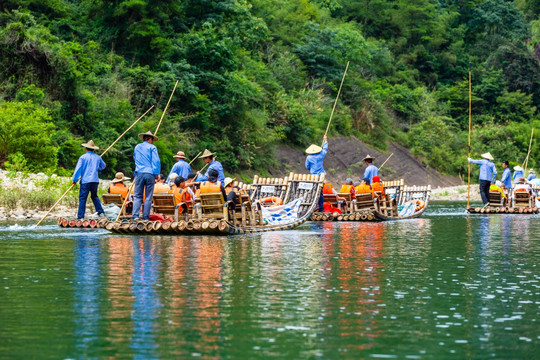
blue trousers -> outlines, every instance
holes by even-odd
[[[152,205],[152,200],[155,182],[153,174],[143,173],[138,175],[135,179],[134,194],[134,198],[132,216],[133,219],[137,219],[139,217],[142,204],[143,200],[143,194],[145,194],[145,200],[143,208],[143,219],[148,221]]]
[[[318,210],[316,211],[323,212],[324,210],[324,198],[322,190],[318,201]]]
[[[104,212],[102,205],[97,194],[98,188],[98,182],[92,182],[90,183],[85,183],[80,185],[79,196],[79,204],[78,209],[77,218],[80,219],[84,218],[85,214],[87,199],[89,192],[95,208],[99,215]]]

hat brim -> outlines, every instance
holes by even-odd
[[[149,133],[142,133],[137,136],[142,140],[144,140],[144,136],[152,136],[154,141],[158,141],[160,139],[157,136],[148,134]]]
[[[372,160],[372,161],[376,159],[373,157],[366,157],[362,159],[362,161],[371,160]]]
[[[88,145],[87,143],[84,143],[80,145],[83,147],[89,149],[95,150],[99,150],[99,147],[95,146]]]
[[[174,155],[173,158],[187,159],[186,158],[185,156],[178,155]]]
[[[309,155],[320,153],[322,151],[322,147],[318,146],[319,145],[311,144],[305,151],[305,153]]]
[[[125,177],[122,179],[116,179],[116,178],[111,181],[112,183],[116,183],[125,181],[130,179],[129,177]]]

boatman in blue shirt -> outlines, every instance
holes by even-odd
[[[489,191],[491,183],[494,182],[497,174],[496,168],[493,162],[494,159],[489,152],[481,155],[483,159],[479,160],[474,160],[468,157],[468,162],[481,165],[479,178],[480,182],[480,193],[484,206],[489,205]]]
[[[100,156],[94,153],[94,151],[99,149],[92,140],[82,144],[81,145],[86,148],[86,153],[79,158],[72,178],[72,181],[74,185],[80,180],[79,203],[77,216],[78,220],[84,218],[85,214],[87,198],[89,193],[90,193],[94,206],[99,216],[104,216],[104,210],[97,194],[99,182],[98,172],[105,169],[106,165]]]
[[[306,158],[305,166],[307,170],[309,170],[311,175],[317,175],[326,174],[323,165],[324,159],[328,151],[328,146],[327,137],[324,135],[322,147],[312,144],[306,149],[306,154],[309,154]],[[323,193],[321,192],[318,203],[318,211],[323,213],[324,209],[324,200]]]
[[[144,194],[145,198],[143,209],[143,220],[149,220],[150,211],[152,206],[152,202],[155,180],[160,175],[161,165],[157,149],[152,143],[158,141],[158,137],[153,135],[150,131],[137,135],[144,141],[134,148],[135,171],[134,175],[135,179],[134,197],[132,218],[136,220],[139,216]]]
[[[373,165],[373,161],[376,159],[368,154],[362,161],[366,163],[367,167],[365,170],[363,177],[364,179],[367,178],[369,179],[369,184],[367,185],[372,185],[373,183],[373,177],[379,175],[379,171],[377,167]]]
[[[524,177],[524,169],[520,166],[518,165],[514,167],[514,171],[512,179],[513,179],[514,184],[516,184],[518,183],[520,178]]]
[[[205,164],[209,164],[208,168],[205,174],[201,175],[200,171],[197,172],[197,177],[196,181],[198,182],[205,181],[209,181],[209,176],[210,170],[215,169],[218,173],[218,180],[223,184],[225,180],[223,167],[220,162],[216,161],[214,158],[215,154],[210,152],[206,148],[202,155],[203,160]]]
[[[503,170],[504,168],[503,173],[501,178],[501,182],[504,187],[507,193],[511,189],[512,185],[511,178],[511,172],[509,168],[509,162],[507,161],[503,161],[502,164]]]
[[[536,179],[536,175],[533,169],[530,169],[529,172],[529,176],[527,177],[527,181],[532,181],[530,180]]]
[[[178,151],[176,155],[172,156],[178,160],[174,165],[171,170],[165,182],[168,184],[170,180],[171,182],[170,175],[172,173],[174,173],[183,178],[186,179],[191,172],[191,168],[190,166],[186,161],[185,155],[183,151]]]

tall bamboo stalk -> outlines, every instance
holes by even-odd
[[[331,113],[324,136],[326,137],[327,133],[328,133],[329,129],[332,119],[340,94],[345,77],[349,66],[350,61],[348,61],[340,85]]]
[[[471,156],[471,142],[472,120],[472,90],[471,73],[469,70],[469,123],[468,144],[468,158],[472,157]],[[467,204],[467,208],[469,208],[470,204],[470,189],[471,167],[471,163],[468,163],[468,189]]]
[[[103,157],[121,138],[135,125],[155,106],[153,105],[142,115],[126,130],[99,156]],[[64,193],[41,219],[35,226],[39,226],[43,221],[58,204],[69,192],[75,185],[75,183],[72,183],[72,184]]]
[[[534,128],[532,128],[530,142],[528,150],[527,155],[524,162],[522,166],[524,170],[525,171],[528,165],[528,161],[530,154],[532,145],[534,130]]]
[[[383,163],[379,168],[379,172],[382,168],[386,163],[393,155],[395,153],[391,153],[390,155]]]
[[[199,154],[189,162],[189,166],[190,165],[201,155],[202,151],[200,152],[199,153]]]

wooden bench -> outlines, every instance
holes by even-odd
[[[398,216],[397,205],[396,199],[391,197],[387,195],[382,195],[382,192],[376,191],[374,193],[376,197],[376,209],[384,215],[391,216]]]
[[[102,195],[103,205],[111,204],[115,204],[116,205],[120,208],[122,208],[124,200],[123,199],[121,194],[112,194],[106,193]],[[126,204],[122,212],[122,216],[126,216],[126,209],[127,205],[132,203],[131,201],[127,201]]]
[[[183,212],[187,217],[188,207],[185,203],[176,204],[176,202],[174,194],[162,193],[158,193],[153,195],[152,199],[153,211],[155,213],[160,213],[167,216],[172,216],[176,222],[178,221],[179,213],[179,209],[183,207]]]

